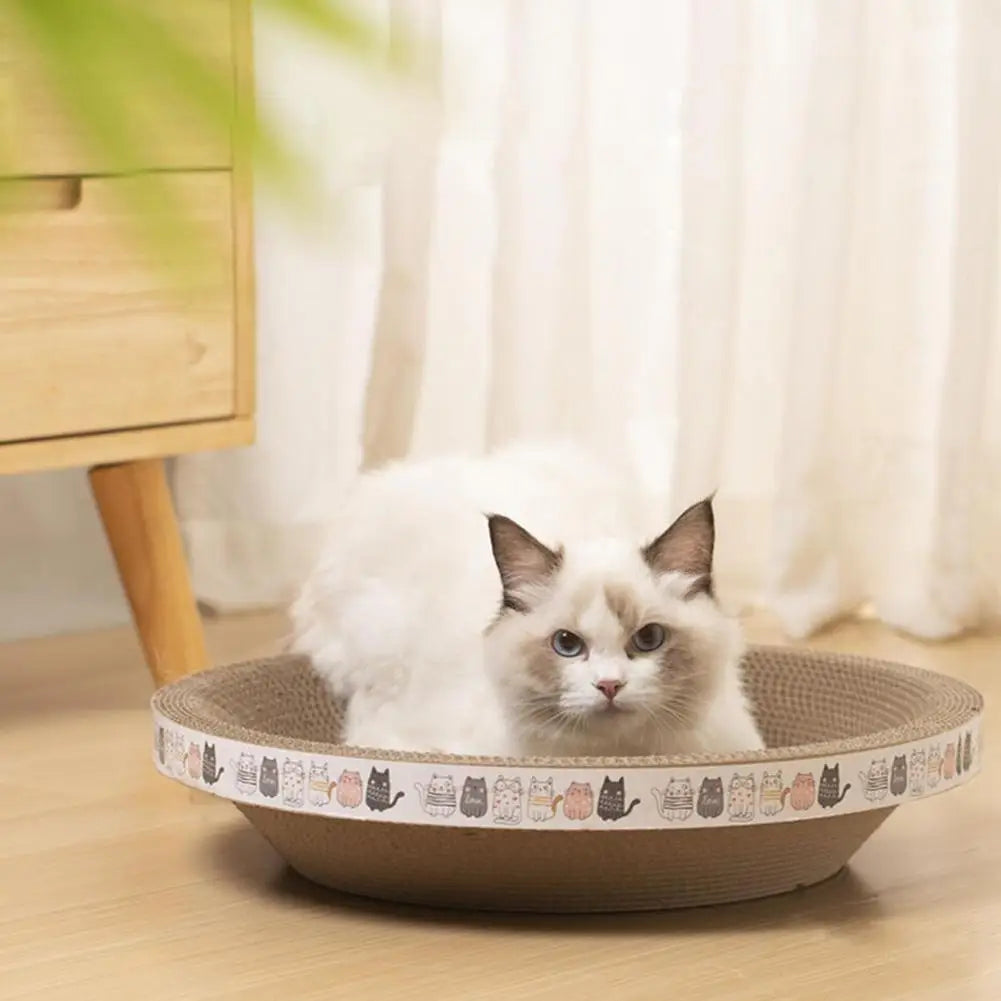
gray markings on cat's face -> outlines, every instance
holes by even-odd
[[[587,718],[586,736],[607,741],[613,746],[618,734],[631,734],[638,745],[650,742],[649,730],[695,723],[713,672],[699,657],[697,642],[685,628],[673,628],[668,621],[670,609],[649,580],[645,594],[625,583],[599,585],[596,591],[587,585],[562,595],[560,626],[580,635],[588,646],[581,656],[567,659],[554,652],[551,641],[552,612],[544,605],[507,623],[501,643],[512,646],[500,681],[510,700],[515,723],[529,731],[536,730],[541,741],[551,732],[567,738],[566,720],[579,715]],[[637,653],[631,641],[637,629],[652,622],[663,628],[663,643],[651,652]],[[622,686],[612,707],[597,686],[608,679]]]
[[[613,552],[580,544],[566,554],[548,548],[515,523],[497,516],[490,519],[491,540],[509,610],[516,605],[517,614],[503,614],[485,631],[487,660],[523,746],[535,753],[643,753],[650,747],[669,745],[687,730],[697,728],[716,679],[739,652],[739,628],[711,603],[693,601],[710,590],[715,528],[710,500],[689,507],[666,531],[640,552],[622,544]],[[579,654],[570,656],[554,649],[553,636],[565,629],[583,640]],[[650,626],[658,640],[651,647],[635,638]]]
[[[644,624],[642,620],[642,610],[635,593],[629,586],[620,583],[604,585],[603,592],[605,604],[621,625],[624,638],[631,637],[640,625]],[[623,643],[624,649],[627,644]]]

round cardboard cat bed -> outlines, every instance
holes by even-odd
[[[561,912],[618,911],[705,905],[765,896],[814,884],[837,873],[898,805],[956,788],[980,770],[982,696],[961,681],[918,669],[856,657],[772,648],[753,648],[746,658],[746,684],[769,749],[755,753],[658,758],[513,760],[399,753],[337,745],[341,711],[302,658],[289,656],[209,670],[162,689],[153,696],[155,763],[164,775],[231,800],[295,870],[310,880],[350,893],[393,901],[466,908]]]

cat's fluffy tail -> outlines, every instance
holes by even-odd
[[[350,586],[329,567],[326,573],[317,573],[305,584],[291,610],[294,631],[292,650],[309,656],[314,668],[324,679],[336,697],[349,698],[360,684],[373,685],[376,672],[383,672],[382,687],[387,688],[393,684],[402,646],[400,636],[419,635],[417,608],[402,595],[380,581],[361,577]]]

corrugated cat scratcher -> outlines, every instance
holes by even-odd
[[[959,680],[917,669],[858,657],[761,647],[748,652],[745,682],[770,749],[752,754],[609,759],[497,759],[409,754],[337,745],[340,711],[303,659],[289,656],[214,669],[163,688],[153,698],[156,767],[167,776],[231,800],[294,869],[311,880],[350,893],[393,901],[464,908],[560,912],[617,911],[684,907],[750,899],[808,886],[835,874],[898,805],[956,788],[980,768],[982,697]]]

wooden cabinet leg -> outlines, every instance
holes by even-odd
[[[201,622],[191,587],[180,533],[167,484],[162,460],[143,460],[92,468],[89,481],[115,559],[151,673],[158,686],[209,666]]]

